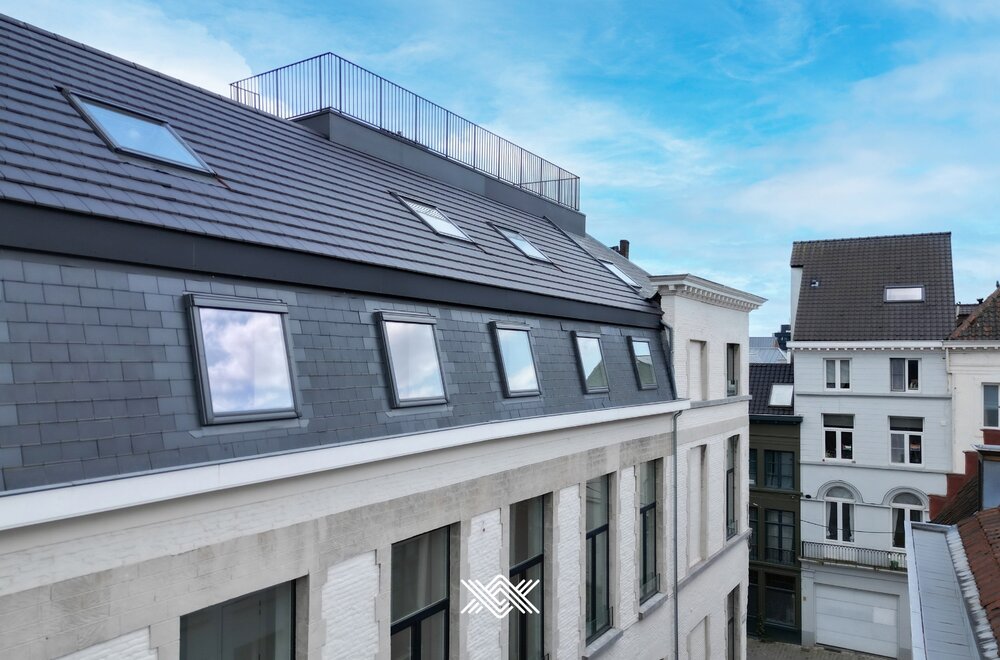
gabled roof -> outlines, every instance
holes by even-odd
[[[979,594],[980,603],[992,629],[994,640],[1000,640],[1000,507],[981,511],[957,525],[958,529]]]
[[[794,341],[855,341],[944,339],[953,330],[955,309],[950,233],[936,233],[794,242],[790,266],[803,268],[793,336]],[[886,286],[924,286],[923,302],[885,302]]]
[[[569,236],[546,220],[337,144],[293,122],[266,115],[222,97],[0,15],[0,85],[4,90],[0,113],[0,142],[4,160],[0,182],[0,200],[44,207],[396,269],[402,277],[412,272],[658,315],[658,309],[587,254]],[[112,152],[67,100],[60,88],[104,99],[166,120],[211,167],[218,176],[193,173]],[[396,193],[439,208],[468,234],[473,243],[436,235],[395,197]],[[492,224],[519,231],[552,260],[546,264],[523,256]]]
[[[758,364],[750,363],[750,376],[749,391],[752,398],[749,405],[749,415],[781,415],[790,416],[794,415],[793,407],[773,407],[769,405],[772,385],[777,384],[794,384],[794,374],[793,365],[789,363],[774,363]]]
[[[956,340],[1000,340],[1000,288],[997,288],[950,334],[949,339]]]

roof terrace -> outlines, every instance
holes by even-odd
[[[230,95],[236,101],[282,118],[291,119],[327,110],[341,114],[376,129],[416,144],[429,151],[472,168],[481,173],[573,210],[579,210],[579,177],[541,157],[333,53],[327,53],[237,81],[230,85]]]

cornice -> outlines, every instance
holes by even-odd
[[[676,275],[655,276],[650,278],[651,283],[656,286],[661,297],[672,296],[678,296],[718,306],[746,312],[752,311],[760,307],[767,299],[758,296],[689,274],[678,274]]]

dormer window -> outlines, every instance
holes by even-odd
[[[492,326],[498,354],[505,393],[509,397],[540,395],[540,390],[529,336],[530,330],[527,326],[494,322]]]
[[[920,302],[924,301],[924,288],[922,284],[917,286],[889,286],[885,287],[885,294],[884,298],[885,302]]]
[[[447,399],[435,331],[436,318],[420,314],[378,312],[394,407],[404,407],[446,403]]]
[[[69,94],[70,100],[101,137],[113,150],[212,174],[211,169],[184,141],[166,121],[140,112],[82,96]]]
[[[609,392],[608,381],[600,339],[600,335],[596,334],[573,332],[574,340],[577,351],[578,365],[584,388],[585,394]]]
[[[637,282],[614,263],[602,260],[601,263],[612,273],[628,285],[634,288],[640,288],[640,286]]]
[[[547,257],[522,235],[518,232],[497,227],[496,229],[516,247],[529,258],[541,261],[550,262],[550,259]]]
[[[413,213],[437,234],[443,235],[462,240],[472,242],[470,238],[452,221],[442,212],[438,208],[408,199],[400,198],[409,209]]]

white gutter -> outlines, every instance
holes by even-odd
[[[897,349],[901,350],[928,349],[942,349],[946,343],[941,340],[900,340],[896,341],[886,340],[877,340],[875,341],[792,341],[787,344],[789,348],[797,350],[890,350]]]
[[[664,415],[691,408],[688,399],[667,402],[501,421],[385,438],[160,472],[12,494],[0,497],[0,530],[10,529],[132,507],[327,471],[433,451],[526,435],[557,431],[592,425]]]

